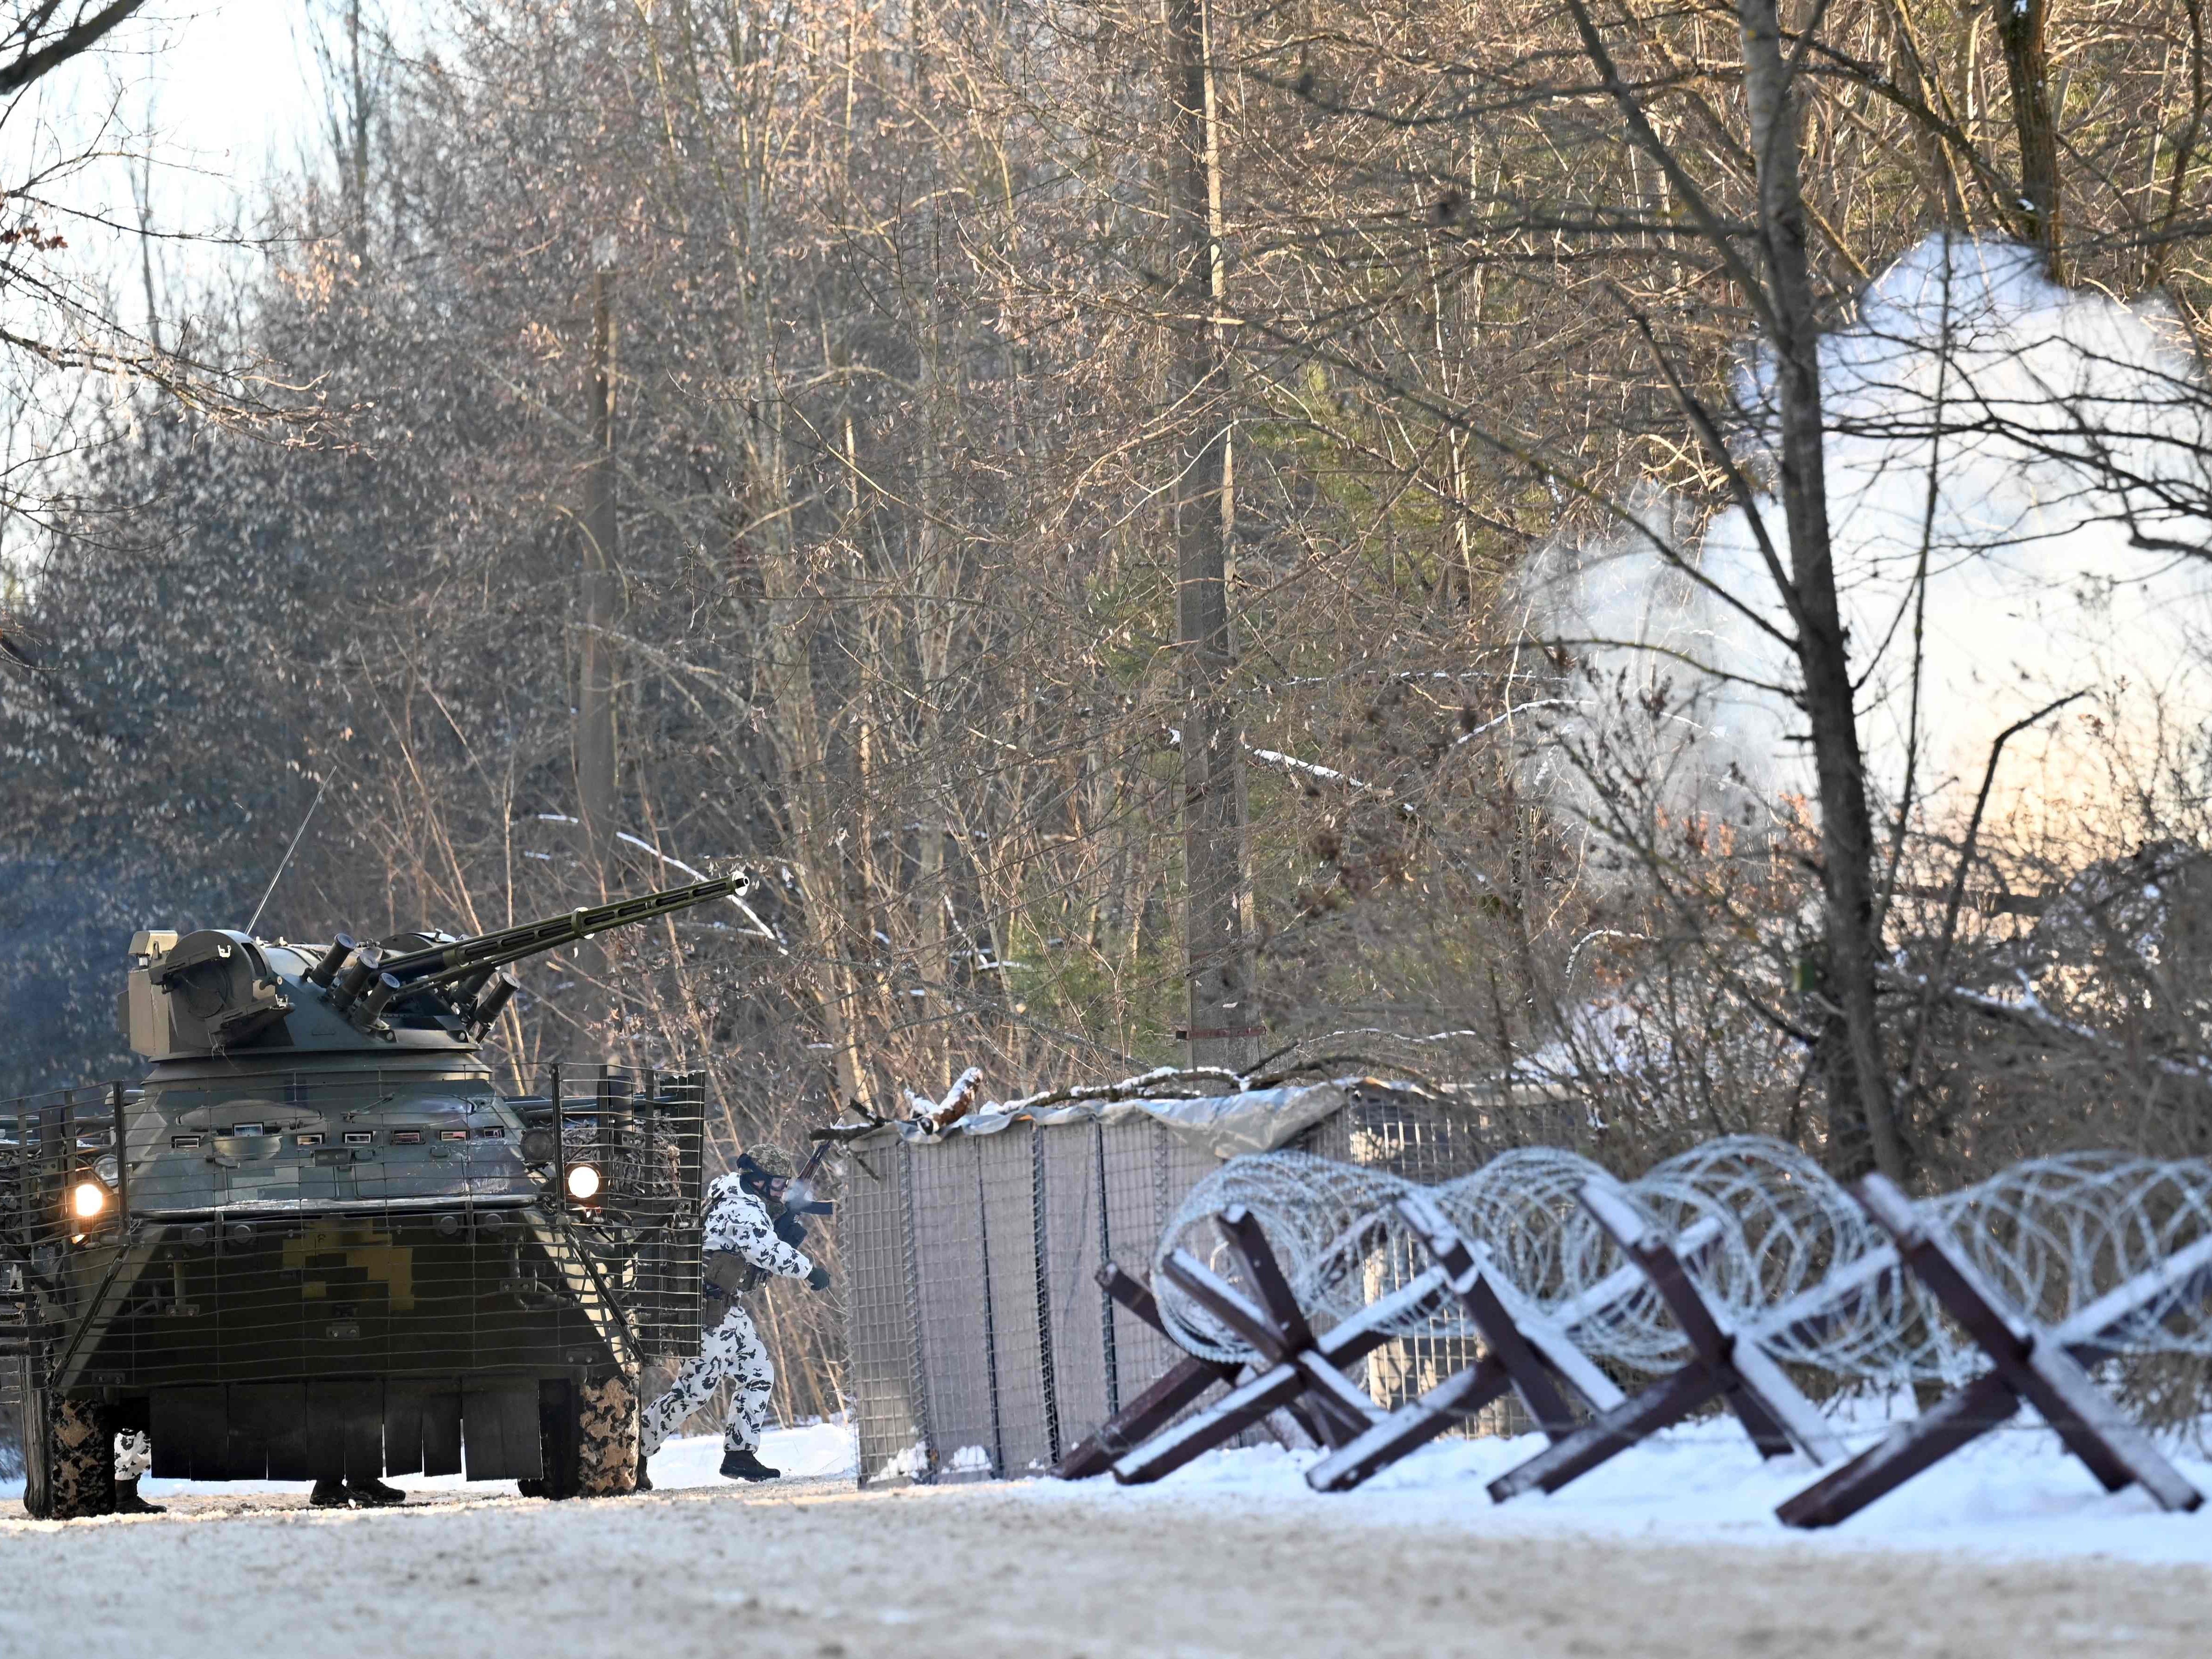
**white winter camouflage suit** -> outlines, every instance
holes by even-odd
[[[642,1451],[649,1457],[726,1377],[735,1381],[732,1409],[724,1433],[726,1450],[756,1450],[765,1425],[775,1373],[750,1318],[732,1298],[720,1323],[703,1336],[700,1355],[685,1364],[668,1391],[641,1413],[641,1437]],[[702,1241],[703,1253],[733,1252],[767,1273],[798,1279],[807,1277],[814,1266],[807,1255],[777,1237],[765,1206],[732,1174],[718,1177],[709,1187]],[[711,1316],[717,1299],[710,1290],[707,1309]]]

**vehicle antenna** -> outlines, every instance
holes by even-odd
[[[263,896],[243,931],[252,936],[257,923],[302,838],[327,787],[330,775],[326,772],[315,796],[264,893]]]

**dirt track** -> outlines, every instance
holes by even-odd
[[[1994,1564],[1953,1557],[1470,1536],[1443,1530],[1308,1522],[1260,1509],[1042,1500],[1021,1488],[969,1487],[862,1497],[844,1482],[815,1481],[562,1505],[455,1497],[374,1514],[313,1513],[289,1498],[186,1499],[168,1516],[58,1524],[0,1521],[0,1655],[70,1656],[483,1656],[520,1650],[678,1659],[679,1656],[1020,1656],[1024,1659],[1242,1656],[1596,1655],[2202,1654],[2212,1609],[2212,1571],[2084,1560]]]

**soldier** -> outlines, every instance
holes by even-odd
[[[117,1434],[114,1468],[117,1514],[157,1514],[166,1512],[166,1506],[155,1504],[142,1498],[138,1489],[139,1480],[151,1466],[152,1457],[149,1435],[143,1430],[125,1430]]]
[[[804,1236],[804,1223],[783,1206],[790,1165],[770,1148],[740,1156],[736,1171],[716,1178],[708,1189],[703,1229],[707,1333],[698,1356],[686,1363],[668,1390],[641,1413],[638,1488],[650,1491],[645,1463],[679,1425],[701,1406],[726,1377],[735,1384],[720,1472],[724,1477],[756,1481],[776,1479],[781,1471],[762,1463],[757,1455],[773,1388],[774,1370],[764,1346],[738,1298],[767,1274],[804,1279],[811,1290],[826,1289],[830,1275],[796,1247]]]

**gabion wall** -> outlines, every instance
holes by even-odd
[[[1042,1474],[1181,1357],[1159,1334],[1112,1303],[1094,1282],[1096,1269],[1109,1260],[1144,1279],[1160,1231],[1188,1191],[1220,1164],[1206,1147],[1139,1112],[1060,1114],[1050,1122],[1016,1121],[993,1133],[951,1133],[935,1142],[906,1141],[890,1133],[856,1144],[838,1210],[850,1342],[848,1395],[857,1419],[861,1486]],[[1477,1168],[1494,1153],[1478,1113],[1437,1113],[1384,1091],[1352,1089],[1345,1107],[1297,1137],[1299,1148],[1433,1182]],[[1464,1364],[1466,1357],[1398,1343],[1373,1358],[1367,1376],[1378,1400],[1392,1405]]]

